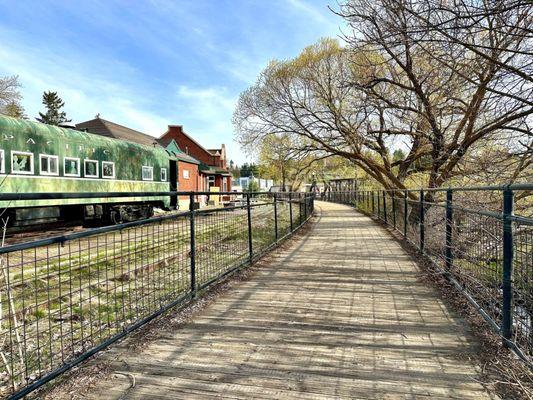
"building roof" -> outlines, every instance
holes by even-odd
[[[179,132],[188,138],[194,143],[202,150],[208,154],[208,155],[212,156],[213,154],[199,143],[191,136],[184,131],[182,125],[168,125],[168,128],[178,128]],[[170,131],[166,130],[168,131],[166,132],[157,139],[158,143],[162,145],[164,147],[168,146],[168,144],[174,139],[165,138],[165,136]]]
[[[169,152],[179,160],[185,162],[199,165],[201,162],[193,157],[185,153],[181,150],[173,138],[166,146],[166,150]]]
[[[97,117],[98,118],[76,124],[76,128],[79,130],[85,130],[90,133],[97,134],[97,135],[119,139],[150,146],[153,146],[158,143],[156,138],[141,132],[134,130],[113,122]]]

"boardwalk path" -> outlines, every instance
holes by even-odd
[[[237,285],[219,298],[190,323],[176,332],[167,332],[140,354],[121,354],[119,345],[113,352],[113,370],[127,374],[111,374],[86,397],[96,399],[295,398],[317,399],[330,398],[391,399],[418,398],[490,398],[474,379],[477,373],[467,358],[474,353],[474,341],[461,320],[450,313],[439,299],[434,290],[418,280],[418,270],[412,260],[384,230],[367,218],[342,205],[318,203],[318,221],[309,234],[275,256],[271,266],[258,269],[252,279]],[[136,386],[130,389],[131,375],[135,376]]]

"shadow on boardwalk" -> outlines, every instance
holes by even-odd
[[[298,399],[347,398],[373,399],[414,398],[491,398],[476,381],[476,370],[469,360],[476,353],[475,344],[463,321],[450,313],[432,289],[419,281],[417,266],[400,246],[381,227],[346,206],[317,202],[318,221],[308,235],[294,242],[288,249],[277,251],[269,266],[258,269],[250,280],[240,283],[220,297],[184,327],[174,332],[164,332],[140,354],[132,354],[117,346],[105,357],[110,359],[112,372],[83,398],[93,399],[290,398]],[[135,377],[135,386],[131,387],[131,376]]]

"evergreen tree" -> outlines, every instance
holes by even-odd
[[[63,100],[58,96],[57,92],[48,91],[43,93],[43,99],[42,103],[47,109],[46,113],[39,112],[40,117],[35,118],[40,122],[52,125],[59,125],[66,122],[71,122],[71,119],[67,119],[66,113],[60,109],[65,105]]]

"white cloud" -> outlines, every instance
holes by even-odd
[[[107,67],[114,71],[113,75],[101,74],[92,65],[82,62],[83,58],[76,54],[66,55],[59,58],[55,55],[37,48],[17,44],[16,48],[7,45],[10,41],[0,41],[0,75],[17,74],[23,87],[23,104],[29,117],[33,119],[43,108],[41,101],[43,91],[50,90],[57,91],[65,102],[65,110],[74,123],[93,118],[99,112],[102,117],[157,136],[165,131],[167,120],[162,115],[148,111],[150,101],[140,88],[136,90],[127,82],[136,78],[134,70],[128,66],[106,59]]]
[[[316,22],[324,24],[331,24],[330,20],[326,18],[325,13],[327,10],[324,6],[324,12],[322,12],[308,3],[303,0],[288,0],[288,2],[291,6],[299,11],[302,11]]]
[[[231,121],[233,111],[237,101],[237,97],[230,94],[228,89],[223,87],[201,87],[199,88],[182,85],[177,88],[175,100],[179,116],[179,124],[183,125],[186,132],[194,137],[206,148],[217,148],[223,143],[226,145],[228,157],[240,164],[247,160],[239,145],[232,140],[233,136],[233,127]]]

